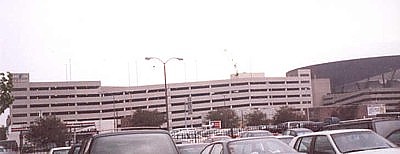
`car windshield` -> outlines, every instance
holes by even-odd
[[[228,146],[230,153],[237,154],[246,154],[253,153],[266,154],[287,153],[293,153],[297,152],[286,144],[279,140],[274,138],[253,138],[255,139],[250,139],[234,141],[228,143]]]
[[[60,150],[56,150],[52,152],[54,153],[51,154],[68,154],[69,150],[70,149],[64,149]]]
[[[307,134],[312,132],[314,131],[308,130],[299,130],[298,132],[297,130],[297,135],[302,135]]]
[[[143,153],[155,153],[172,154],[176,154],[178,153],[172,140],[171,140],[169,135],[165,134],[128,134],[126,135],[118,135],[112,136],[100,137],[95,140],[94,139],[93,148],[90,153],[101,154],[122,154]],[[165,142],[169,140],[171,142]]]
[[[180,154],[199,154],[204,147],[206,147],[207,144],[191,144],[189,145],[179,145],[177,146],[180,152]]]
[[[372,132],[366,131],[363,131],[359,132],[349,132],[331,135],[333,140],[337,146],[337,147],[342,153],[360,151],[373,149],[390,148],[394,146],[388,142],[382,137]]]

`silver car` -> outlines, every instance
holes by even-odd
[[[345,129],[343,130],[335,130],[316,132],[298,136],[291,141],[289,145],[298,151],[310,154],[336,154],[353,153],[362,154],[366,153],[371,154],[399,154],[400,150],[397,146],[381,136],[372,131],[368,129]]]

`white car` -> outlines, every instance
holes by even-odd
[[[55,147],[57,148],[52,148],[49,152],[49,154],[68,154],[69,150],[71,147]]]
[[[292,147],[299,152],[311,154],[341,154],[345,153],[358,154],[400,154],[400,148],[397,148],[397,146],[381,136],[372,131],[368,129],[344,129],[342,130],[335,130],[316,132],[298,136],[293,139],[289,144]]]

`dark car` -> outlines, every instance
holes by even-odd
[[[297,154],[299,153],[285,143],[276,138],[272,137],[248,137],[246,138],[241,138],[233,139],[218,141],[212,143],[206,146],[201,152],[201,154],[215,154],[213,153],[224,154],[266,154],[270,153],[279,154]]]
[[[203,148],[209,144],[205,143],[188,143],[186,144],[177,144],[177,147],[180,153],[181,154],[199,154]]]
[[[168,131],[164,130],[147,129],[145,130],[132,130],[117,132],[108,133],[100,134],[94,136],[90,138],[82,148],[83,148],[80,152],[84,154],[130,154],[134,153],[153,154],[161,154],[159,153],[167,154],[179,154],[178,150],[173,140]]]
[[[305,134],[313,132],[313,131],[307,128],[291,128],[293,129],[288,129],[284,131],[283,131],[282,135],[288,135],[296,137],[296,136]]]

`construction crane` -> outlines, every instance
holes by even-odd
[[[238,66],[237,62],[233,59],[233,55],[229,53],[227,49],[224,49],[224,51],[227,55],[230,60],[231,60],[235,73],[234,75],[237,76],[239,75],[238,70]]]

